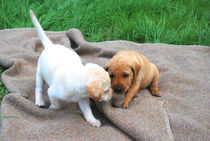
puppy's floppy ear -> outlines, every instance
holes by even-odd
[[[108,72],[109,67],[110,65],[110,61],[104,66],[104,70]]]
[[[101,98],[102,94],[102,85],[99,81],[95,80],[97,81],[92,81],[88,83],[87,90],[88,93],[90,97],[96,101],[97,101]]]
[[[136,79],[140,70],[140,67],[141,65],[135,61],[136,62],[132,62],[130,65],[132,71],[134,75],[133,78]]]

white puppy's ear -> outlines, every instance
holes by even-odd
[[[90,97],[91,98],[95,100],[96,101],[97,101],[101,98],[102,94],[102,85],[100,81],[94,80],[96,81],[93,81],[89,82],[87,87],[87,91]]]

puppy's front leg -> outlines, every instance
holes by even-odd
[[[79,105],[81,110],[82,110],[83,115],[87,122],[89,122],[92,126],[96,127],[100,127],[101,126],[101,122],[98,120],[94,118],[96,117],[93,116],[91,108],[90,109],[89,99],[83,99],[79,101]]]
[[[140,81],[135,81],[131,87],[128,91],[128,92],[125,97],[123,102],[122,107],[122,108],[126,109],[124,108],[128,108],[128,104],[130,101],[135,95],[139,89],[140,87]]]

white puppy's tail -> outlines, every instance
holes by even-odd
[[[46,35],[43,30],[34,13],[31,9],[30,12],[31,19],[35,27],[39,37],[45,49],[46,47],[47,49],[47,47],[52,45],[53,44]]]

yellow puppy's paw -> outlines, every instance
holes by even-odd
[[[123,102],[122,107],[122,108],[127,109],[128,107],[128,103]]]
[[[160,97],[162,96],[161,92],[157,89],[151,89],[150,91],[152,95]]]

